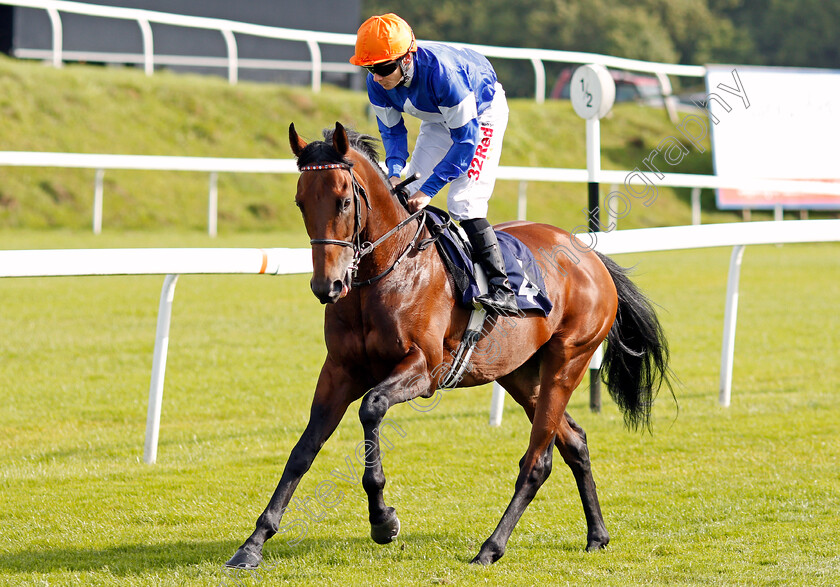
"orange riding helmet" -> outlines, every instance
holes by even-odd
[[[362,24],[358,31],[355,49],[355,55],[349,59],[351,64],[359,66],[369,66],[382,62],[395,60],[400,58],[409,52],[416,52],[417,46],[412,29],[404,20],[395,14],[389,13],[384,15],[371,17]]]

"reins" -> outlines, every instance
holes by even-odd
[[[372,278],[362,281],[352,281],[352,287],[363,287],[376,282],[388,275],[400,264],[413,248],[420,250],[425,249],[429,244],[427,239],[422,243],[422,247],[416,245],[425,224],[426,211],[422,209],[410,215],[372,243],[368,241],[361,243],[361,199],[364,199],[367,209],[371,210],[371,205],[366,192],[353,171],[353,162],[346,163],[329,163],[308,165],[300,168],[300,172],[336,169],[343,169],[348,171],[351,177],[355,208],[354,231],[350,241],[335,239],[311,239],[310,244],[336,245],[352,248],[354,253],[350,267],[352,280],[356,277],[361,259],[370,253],[387,239],[412,222],[418,220],[417,230],[406,248],[399,256],[386,270]]]

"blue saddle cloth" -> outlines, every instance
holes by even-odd
[[[531,251],[517,238],[505,232],[495,231],[506,266],[509,280],[516,295],[516,300],[520,310],[535,310],[547,317],[553,306],[546,294],[545,284],[538,266]],[[449,227],[449,216],[444,212],[431,206],[427,206],[427,223],[434,234],[441,232],[436,244],[453,277],[460,297],[459,302],[466,307],[472,307],[472,301],[480,292],[475,277],[469,251],[464,248],[470,246]]]

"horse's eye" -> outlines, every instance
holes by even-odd
[[[349,198],[345,198],[342,200],[340,200],[339,204],[339,208],[341,212],[345,212],[346,211],[350,208],[351,204],[351,199]]]
[[[303,203],[299,201],[295,200],[295,205],[302,213],[303,211]]]

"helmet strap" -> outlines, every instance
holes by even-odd
[[[414,65],[412,56],[410,51],[400,59],[398,65],[402,74],[399,85],[403,85],[406,87],[410,86],[414,73]]]

